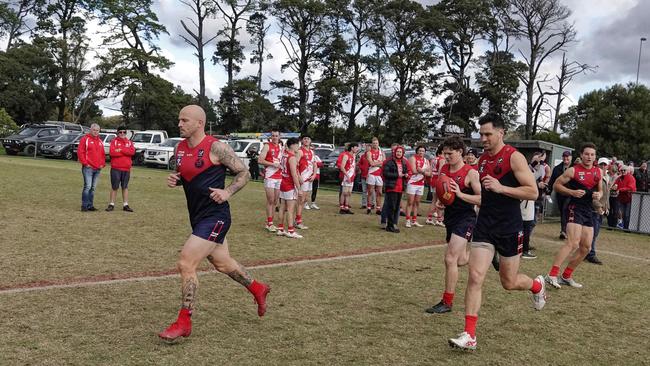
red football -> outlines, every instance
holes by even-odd
[[[455,192],[452,191],[450,186],[451,178],[445,175],[440,175],[437,180],[435,190],[436,188],[436,194],[439,200],[444,206],[451,205],[456,197]]]

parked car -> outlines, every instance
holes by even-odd
[[[174,150],[177,145],[184,139],[176,137],[168,139],[164,142],[158,146],[145,149],[144,155],[144,164],[150,166],[148,165],[162,166],[166,167],[172,170],[176,170],[176,162],[173,158]]]
[[[315,148],[324,148],[332,150],[336,149],[335,148],[334,144],[315,142],[311,142],[311,145]]]
[[[334,149],[325,148],[316,148],[312,151],[321,159],[322,162],[333,150]]]
[[[249,163],[248,152],[252,149],[257,149],[257,153],[261,152],[263,145],[262,141],[254,139],[241,139],[237,140],[233,140],[227,141],[231,146],[236,154],[244,163],[248,167]]]
[[[42,156],[49,157],[58,157],[62,158],[66,160],[72,160],[76,157],[76,153],[73,150],[74,146],[80,140],[83,135],[81,134],[64,134],[59,136],[53,141],[48,143],[44,143],[40,148],[39,152]]]
[[[27,155],[34,155],[35,153],[37,141],[49,136],[60,135],[63,130],[60,126],[49,124],[27,124],[16,134],[8,136],[2,140],[2,144],[6,151],[7,155],[15,155],[21,152]]]
[[[162,130],[147,130],[136,132],[131,139],[135,146],[136,151],[132,161],[137,165],[141,165],[144,164],[145,157],[144,154],[145,149],[155,147],[159,145],[168,139],[167,131]]]
[[[84,134],[90,132],[90,127],[80,125],[75,123],[59,121],[46,121],[45,124],[48,124],[60,126],[62,129],[62,134],[67,134],[69,133],[77,135],[80,134]]]

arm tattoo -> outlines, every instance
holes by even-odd
[[[246,185],[250,178],[250,172],[239,157],[238,158],[230,145],[221,142],[217,142],[212,145],[211,152],[219,158],[219,162],[236,174],[232,182],[226,189],[231,195],[234,194],[240,190]]]
[[[198,281],[194,278],[190,277],[183,282],[182,287],[182,307],[189,310],[193,310],[195,305],[197,288],[198,286]]]
[[[245,267],[240,264],[238,269],[232,271],[226,274],[229,276],[234,280],[239,283],[246,287],[250,286],[253,280],[252,279],[250,274]]]

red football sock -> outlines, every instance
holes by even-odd
[[[430,214],[427,216],[428,220],[432,220],[433,219],[433,215],[431,214]]]
[[[555,278],[558,274],[560,269],[559,266],[552,266],[552,267],[549,273],[549,276],[554,276]]]
[[[531,289],[530,289],[533,294],[535,294],[539,293],[542,289],[542,283],[540,283],[537,279],[533,279],[533,281]]]
[[[290,233],[294,233],[295,231],[294,226],[288,226],[288,232]]]
[[[573,268],[566,267],[562,275],[562,276],[564,279],[568,279],[571,278],[572,274],[574,270]]]
[[[267,217],[267,225],[269,225],[269,226],[273,224],[273,218],[271,217]]]
[[[476,325],[478,318],[478,316],[465,315],[465,327],[464,331],[468,333],[472,338],[476,338],[475,332],[476,334]]]
[[[278,224],[277,230],[282,231],[284,230],[284,226],[285,225],[281,224],[279,226]]]
[[[300,215],[296,215],[296,223],[301,223],[302,221],[302,216]]]
[[[259,293],[264,290],[264,285],[254,280],[253,280],[249,286],[246,288],[254,295],[255,295]]]
[[[410,216],[408,215],[406,215],[405,219],[406,221],[410,221]]]
[[[454,295],[454,293],[452,293],[444,292],[443,295],[442,302],[449,306],[452,306]]]
[[[187,322],[191,321],[191,317],[192,313],[191,310],[190,310],[186,308],[181,308],[178,315],[178,322]]]

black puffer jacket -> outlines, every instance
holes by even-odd
[[[384,179],[384,185],[386,189],[393,189],[395,186],[399,175],[398,170],[397,164],[394,158],[393,159],[387,160],[383,166],[382,172]],[[402,157],[402,169],[403,173],[408,172],[408,161]],[[407,178],[402,176],[403,181],[402,184],[403,189],[406,190]]]

